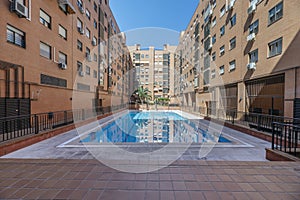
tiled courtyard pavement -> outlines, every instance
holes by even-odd
[[[184,200],[193,199],[256,199],[282,199],[286,200],[291,199],[300,199],[300,167],[299,163],[284,162],[238,162],[216,161],[178,161],[169,166],[158,171],[145,174],[131,174],[120,172],[105,166],[95,160],[32,160],[10,159],[0,159],[0,199],[105,199],[118,199],[127,200],[152,199],[157,200],[180,199]]]

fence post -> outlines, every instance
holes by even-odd
[[[235,116],[235,112],[233,110],[232,115],[232,124],[236,123],[235,122],[234,120]]]
[[[258,128],[257,126],[258,131],[260,131],[261,125],[261,115],[258,115]]]
[[[274,150],[275,146],[274,144],[275,140],[275,126],[273,121],[272,126],[272,150]]]
[[[39,132],[39,120],[37,115],[35,113],[34,117],[35,123],[35,134],[38,134]]]

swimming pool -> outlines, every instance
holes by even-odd
[[[157,111],[151,112],[141,112],[131,111],[113,120],[104,126],[97,130],[89,133],[85,136],[81,138],[80,143],[88,144],[111,143],[229,143],[232,142],[221,134],[208,132],[206,128],[201,126],[198,119],[189,119],[174,112],[161,112]]]

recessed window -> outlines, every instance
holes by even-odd
[[[213,52],[212,55],[212,61],[215,61],[216,59],[216,52]]]
[[[268,44],[269,48],[269,57],[274,57],[272,56],[280,55],[282,52],[282,38],[280,38]]]
[[[90,37],[90,31],[87,27],[86,29],[86,35],[89,39]]]
[[[59,52],[59,63],[67,64],[67,55],[61,52]]]
[[[225,73],[225,69],[224,65],[223,65],[219,67],[219,74],[222,75]]]
[[[93,72],[93,77],[95,78],[99,77],[97,75],[97,71],[95,69]]]
[[[59,35],[66,40],[67,38],[67,31],[63,26],[59,25]]]
[[[225,4],[220,10],[220,18],[224,15],[226,10],[225,9]]]
[[[97,54],[94,53],[93,59],[96,63],[97,61]]]
[[[269,24],[271,24],[282,18],[283,14],[283,2],[281,2],[278,4],[270,10],[269,11]]]
[[[40,10],[40,23],[41,23],[46,27],[50,29],[51,29],[51,18],[47,13],[42,10]]]
[[[220,47],[220,56],[223,56],[225,53],[225,45],[224,45]]]
[[[233,27],[236,23],[236,14],[230,18],[230,27]]]
[[[77,20],[77,24],[78,30],[82,29],[83,28],[83,24],[81,20],[78,18]]]
[[[225,33],[225,25],[223,25],[220,29],[220,36],[223,36]]]
[[[83,45],[81,41],[77,40],[77,49],[80,51],[84,50],[83,49]]]
[[[24,32],[9,25],[7,25],[7,42],[14,44],[23,48],[25,48],[26,45],[25,40],[25,34]]]
[[[92,41],[92,45],[95,46],[97,45],[97,38],[95,37],[93,37]]]
[[[236,68],[236,61],[234,60],[230,62],[229,63],[229,69],[230,71],[234,71]]]
[[[90,72],[91,70],[89,66],[86,66],[86,75],[90,75]]]
[[[95,12],[97,13],[98,7],[96,3],[94,2],[93,6],[94,5],[93,7]]]
[[[83,8],[83,4],[82,0],[77,0],[77,6],[81,8]]]
[[[214,79],[216,75],[215,70],[214,68],[211,72],[211,79]]]
[[[82,71],[83,71],[82,63],[78,61],[77,62],[77,71],[81,72]]]
[[[259,20],[256,20],[256,21],[252,23],[249,27],[249,34],[255,33],[256,35],[258,33],[259,29]]]
[[[214,27],[216,24],[216,17],[214,17],[212,21],[211,27]]]
[[[253,51],[248,54],[249,56],[249,62],[252,63],[256,63],[258,60],[258,49],[257,49]]]
[[[231,39],[230,42],[230,50],[234,49],[236,46],[236,37],[235,37]]]
[[[216,33],[212,38],[212,43],[213,45],[216,41]]]
[[[97,26],[97,21],[94,19],[93,25],[96,30],[97,28],[98,24]]]
[[[91,16],[90,12],[87,8],[86,11],[86,15],[89,20],[90,20]]]
[[[86,48],[86,54],[89,54],[90,56],[90,50],[87,46]]]
[[[48,59],[51,59],[51,46],[48,45],[42,42],[40,42],[40,55]]]

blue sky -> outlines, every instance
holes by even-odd
[[[152,45],[158,47],[166,43],[173,45],[177,44],[180,31],[185,30],[198,4],[199,0],[110,0],[110,5],[116,19],[121,30],[125,32],[127,36],[127,44],[131,45],[139,43],[146,47]],[[155,28],[148,28],[150,27],[157,27]]]

